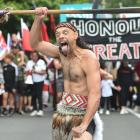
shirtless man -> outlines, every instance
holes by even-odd
[[[41,32],[41,26],[44,16],[47,15],[47,8],[43,7],[39,8],[36,8],[36,16],[30,32],[30,38],[31,46],[36,50],[48,56],[54,57],[60,59],[62,64],[64,75],[64,91],[63,95],[62,100],[57,107],[57,111],[53,117],[53,140],[92,140],[95,129],[95,124],[93,118],[99,106],[100,98],[100,68],[99,63],[95,55],[92,51],[85,49],[79,48],[81,47],[77,45],[76,41],[79,36],[77,31],[75,27],[68,23],[60,23],[56,28],[56,39],[58,46],[51,44],[52,43],[42,41]]]

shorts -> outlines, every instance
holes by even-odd
[[[5,92],[8,92],[13,93],[13,89],[15,89],[15,86],[10,84],[9,85],[5,84],[4,86]]]
[[[25,94],[23,95],[28,96],[32,96],[33,85],[29,84],[25,84]]]
[[[89,125],[86,131],[88,132],[93,136],[94,135],[96,126],[95,123],[94,119],[93,118]]]
[[[17,81],[16,85],[17,93],[18,95],[23,96],[25,95],[25,85],[24,80],[20,80],[22,81]]]

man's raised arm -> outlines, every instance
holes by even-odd
[[[43,19],[47,14],[47,9],[46,7],[42,7],[40,8],[36,8],[36,14],[35,19],[30,32],[30,42],[31,46],[33,49],[38,51],[44,54],[45,55],[53,57],[59,57],[59,48],[56,46],[48,42],[43,41],[42,38],[42,32],[41,28],[43,20]]]

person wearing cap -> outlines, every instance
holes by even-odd
[[[45,55],[60,59],[61,61],[64,74],[64,90],[62,100],[58,103],[57,107],[57,111],[54,113],[53,118],[52,126],[53,130],[53,140],[92,140],[96,129],[95,122],[93,118],[97,111],[99,106],[100,98],[100,66],[98,61],[94,53],[86,48],[86,44],[81,40],[78,34],[77,30],[72,24],[68,23],[61,23],[57,25],[55,35],[56,35],[56,39],[58,46],[52,44],[48,42],[42,41],[41,30],[41,26],[43,19],[47,13],[47,8],[43,7],[40,8],[36,8],[36,16],[30,32],[30,42],[33,49],[42,53]]]

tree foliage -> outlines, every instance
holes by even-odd
[[[123,7],[136,7],[140,6],[140,1],[138,0],[105,0],[105,4],[106,2],[105,6],[108,8],[119,8],[120,7],[120,3]]]
[[[60,4],[73,3],[80,3],[89,2],[93,2],[93,0],[0,0],[0,9],[3,9],[9,7],[9,8],[12,7],[12,8],[17,10],[20,9],[20,10],[25,9],[32,9],[36,6],[38,7],[42,6],[46,6],[50,9],[59,9]],[[10,16],[10,18],[8,22],[4,24],[0,24],[0,29],[5,33],[3,34],[7,34],[7,32],[11,32],[9,33],[20,31],[20,18],[23,17],[25,21],[28,25],[30,27],[33,20],[34,16],[28,15],[29,16],[21,15],[23,16],[19,15],[21,16]],[[118,8],[119,6],[120,1],[124,7],[129,7],[140,6],[140,0],[104,0],[106,2],[105,7],[108,8]],[[59,18],[58,14],[55,18],[56,18],[56,21],[58,21],[58,16]],[[45,20],[46,24],[48,22],[47,19]],[[100,1],[101,4],[103,0],[98,0]]]
[[[12,8],[16,10],[23,10],[27,9],[25,10],[33,9],[36,7],[34,6],[39,7],[43,7],[45,6],[49,8],[50,9],[59,9],[60,4],[69,3],[77,3],[92,2],[92,0],[91,1],[89,0],[72,0],[74,1],[70,0],[0,0],[0,9],[8,8]],[[7,32],[13,33],[14,32],[20,31],[20,18],[23,17],[25,21],[28,25],[30,28],[32,21],[33,23],[33,18],[35,17],[30,15],[26,16],[28,15],[13,16],[11,15],[9,20],[8,22],[4,24],[0,24],[0,29],[5,33],[3,34],[7,34]],[[58,19],[58,16],[56,16],[56,19]],[[47,22],[47,19],[44,21]]]

